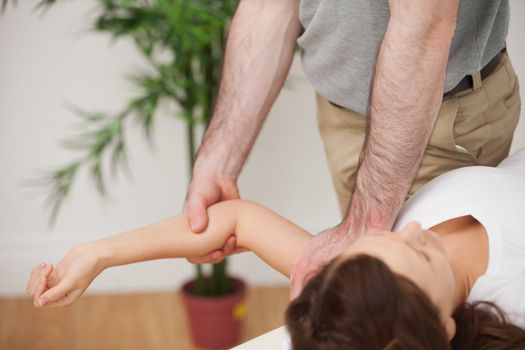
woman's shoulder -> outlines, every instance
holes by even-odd
[[[448,220],[457,216],[472,214],[473,208],[482,208],[493,217],[499,218],[504,221],[510,220],[525,225],[525,216],[517,214],[525,212],[525,154],[525,149],[521,149],[503,161],[498,167],[478,166],[472,166],[455,169],[439,176],[430,181],[411,197],[404,205],[398,217],[398,222],[404,222],[412,220],[419,220],[424,227],[425,221],[432,226]]]

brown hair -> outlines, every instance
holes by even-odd
[[[457,309],[453,316],[457,324],[456,336],[449,342],[436,307],[424,292],[411,281],[403,276],[393,273],[385,263],[376,258],[364,254],[344,260],[335,259],[327,265],[307,283],[300,296],[290,304],[286,312],[286,324],[291,337],[292,348],[298,350],[339,350],[346,349],[387,350],[402,349],[406,350],[437,349],[525,349],[525,331],[518,327],[508,323],[502,311],[495,305],[490,303],[466,304]],[[495,312],[484,310],[491,307]]]

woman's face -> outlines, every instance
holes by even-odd
[[[455,284],[452,269],[440,236],[430,230],[423,230],[418,222],[412,222],[398,233],[384,232],[360,238],[343,253],[344,258],[362,254],[366,254],[378,258],[388,265],[392,271],[409,279],[425,292],[439,309],[441,317],[448,331],[448,323],[453,310],[453,296]]]

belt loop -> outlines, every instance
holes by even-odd
[[[473,90],[475,91],[479,91],[480,88],[481,90],[482,84],[482,80],[480,72],[477,72],[471,76],[473,81]]]

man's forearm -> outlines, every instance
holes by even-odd
[[[387,230],[391,228],[402,205],[415,176],[435,122],[441,103],[446,69],[452,36],[454,32],[457,13],[458,0],[447,0],[438,2],[434,1],[390,1],[391,11],[391,19],[379,52],[371,94],[370,111],[370,124],[363,152],[352,199],[347,216],[344,221],[345,229],[356,236],[379,230]]]
[[[242,0],[232,21],[227,42],[220,86],[211,121],[198,154],[197,165],[224,176],[236,179],[260,130],[263,122],[282,87],[289,70],[295,50],[295,42],[300,30],[300,24],[298,18],[298,0]]]

